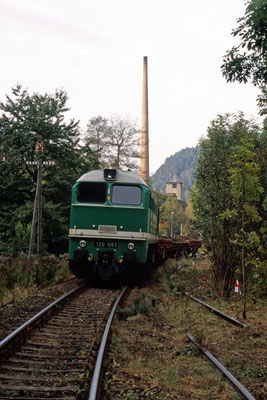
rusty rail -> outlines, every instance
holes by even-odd
[[[0,351],[4,349],[9,343],[23,333],[27,329],[28,329],[35,323],[43,317],[51,310],[80,290],[84,287],[84,283],[76,288],[72,289],[72,290],[65,294],[55,301],[46,307],[38,313],[24,323],[0,341]]]
[[[223,366],[217,359],[202,346],[199,345],[191,334],[187,333],[187,336],[194,346],[199,349],[206,359],[214,365],[230,382],[237,391],[244,399],[249,400],[256,400],[241,383]]]
[[[185,296],[186,295],[192,299],[192,300],[201,304],[209,310],[209,311],[223,319],[232,324],[243,328],[246,328],[246,325],[241,322],[214,308],[200,300],[196,298],[189,294],[190,293],[185,292]]]
[[[113,306],[106,324],[102,339],[99,350],[96,363],[95,366],[93,377],[91,384],[90,392],[88,400],[96,400],[99,393],[99,389],[101,372],[104,358],[104,354],[106,349],[109,335],[112,322],[117,308],[123,297],[128,289],[126,286],[120,293]]]
[[[4,356],[0,363],[0,398],[11,399],[45,398],[47,397],[56,399],[63,398],[74,399],[80,394],[88,397],[88,380],[90,364],[89,359],[93,362],[95,348],[99,335],[102,330],[103,322],[109,314],[113,303],[118,296],[118,290],[91,288],[87,290],[82,290],[61,308],[51,316],[43,323],[38,325],[38,329],[32,329],[24,342],[19,338],[18,343],[14,347],[11,335],[5,340],[2,346],[8,346],[3,352]],[[24,330],[32,323],[32,319],[22,325]]]

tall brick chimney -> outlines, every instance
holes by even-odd
[[[149,139],[148,116],[148,90],[147,67],[147,58],[146,55],[143,59],[143,84],[142,107],[142,111],[141,134],[141,143],[140,166],[140,176],[144,179],[146,183],[149,183]]]

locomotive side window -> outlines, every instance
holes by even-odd
[[[113,204],[130,205],[140,205],[142,200],[142,192],[140,187],[138,186],[117,185],[113,185],[112,190],[112,198],[111,200]]]
[[[79,202],[94,203],[105,203],[106,199],[106,184],[104,183],[88,182],[83,182],[79,184],[77,194],[77,199]]]

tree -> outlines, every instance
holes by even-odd
[[[87,125],[86,135],[85,137],[83,150],[86,152],[96,152],[98,156],[99,161],[103,164],[105,164],[107,159],[107,155],[105,155],[106,139],[108,128],[108,120],[100,116],[97,116],[90,119]]]
[[[99,116],[91,119],[88,124],[87,128],[84,148],[96,150],[100,158],[102,168],[108,166],[116,168],[122,168],[137,169],[137,165],[136,160],[140,157],[138,148],[140,143],[140,131],[136,128],[135,123],[128,119],[124,119],[121,117],[114,117],[108,120]]]
[[[231,50],[226,53],[222,67],[223,74],[229,82],[237,81],[246,83],[250,78],[255,86],[263,87],[267,81],[267,39],[267,0],[251,0],[248,4],[244,16],[238,19],[239,26],[233,30],[232,34],[234,37],[238,36],[242,42],[238,46],[234,46]]]
[[[263,188],[263,192],[261,196],[261,200],[262,207],[260,210],[260,214],[262,218],[262,224],[261,231],[263,239],[264,245],[262,252],[266,254],[267,242],[267,220],[266,216],[267,208],[267,180],[266,176],[267,154],[267,118],[264,122],[264,127],[261,135],[259,139],[259,142],[257,150],[257,159],[260,170],[259,176],[260,180],[260,184]]]
[[[232,211],[228,209],[219,216],[223,219],[232,219],[236,227],[234,237],[229,239],[237,246],[240,253],[242,269],[243,285],[243,292],[244,304],[243,317],[246,318],[246,270],[252,255],[253,249],[257,249],[260,244],[259,229],[256,229],[255,224],[260,222],[262,218],[259,213],[257,205],[260,199],[260,194],[264,191],[260,184],[259,173],[260,169],[256,161],[257,155],[254,150],[255,145],[250,137],[245,136],[240,140],[240,144],[235,146],[233,150],[232,161],[232,165],[229,170],[230,174],[231,191],[233,202],[233,206]]]
[[[230,82],[236,81],[242,83],[246,83],[250,81],[256,86],[260,88],[261,92],[257,99],[257,103],[260,109],[259,114],[264,117],[263,126],[263,130],[254,149],[257,155],[258,164],[260,169],[258,174],[259,180],[259,188],[263,186],[263,191],[261,195],[260,204],[257,209],[257,212],[262,219],[261,228],[253,236],[255,240],[259,237],[260,241],[258,249],[258,255],[257,259],[263,259],[266,254],[264,244],[266,249],[266,206],[267,202],[266,197],[267,184],[266,175],[266,159],[267,115],[267,10],[267,0],[249,0],[247,4],[245,15],[238,19],[239,26],[233,30],[232,35],[240,39],[240,43],[227,52],[223,60],[222,71],[224,77]],[[264,282],[264,271],[266,271],[266,265],[259,260],[256,264],[254,259],[254,264],[258,266],[256,267],[254,277],[262,276],[262,282]],[[244,275],[245,269],[245,252],[246,246],[245,237],[245,233],[242,229],[242,238],[239,237],[239,243],[243,243],[243,280],[245,281]],[[232,193],[233,201],[236,205],[236,196],[238,192]],[[242,207],[243,212],[241,220],[245,223],[245,211]],[[243,143],[243,150],[247,149],[247,144]],[[240,164],[239,171],[245,168]],[[246,313],[244,301],[244,316]],[[256,190],[254,195],[256,196],[258,192]],[[231,175],[234,170],[230,170]],[[248,204],[245,200],[243,204]],[[240,162],[242,158],[240,153]],[[230,213],[231,218],[234,215]],[[236,164],[239,161],[235,160]],[[226,218],[227,212],[224,216]],[[239,176],[241,182],[241,176]]]
[[[43,188],[43,231],[44,247],[47,251],[58,253],[67,251],[67,238],[71,192],[71,186],[80,175],[93,167],[96,162],[96,158],[84,159],[79,147],[79,131],[78,122],[71,120],[68,124],[64,120],[65,114],[69,109],[66,104],[68,99],[67,94],[62,90],[56,90],[53,95],[35,93],[31,95],[19,85],[12,89],[12,96],[6,96],[6,102],[0,103],[2,114],[0,121],[0,179],[0,252],[10,253],[15,251],[14,246],[15,228],[19,226],[23,232],[31,222],[37,173],[36,167],[27,165],[25,161],[52,160],[57,164],[54,168],[43,168],[42,184]]]
[[[240,140],[244,137],[250,136],[252,140],[256,141],[260,131],[253,120],[245,120],[242,114],[232,115],[227,114],[224,116],[219,116],[216,120],[212,121],[208,131],[207,138],[203,138],[200,142],[200,150],[196,173],[196,181],[194,189],[191,196],[194,212],[196,216],[195,226],[202,234],[203,240],[211,254],[216,289],[229,294],[231,289],[235,271],[238,260],[238,253],[234,244],[230,240],[236,231],[236,226],[231,219],[223,219],[219,217],[225,210],[233,208],[233,198],[231,190],[230,177],[230,169],[232,166],[232,162],[233,149],[240,144]]]
[[[137,165],[136,161],[140,156],[138,149],[140,142],[139,135],[140,137],[140,131],[136,127],[134,123],[129,120],[118,117],[111,118],[109,127],[107,135],[107,144],[110,150],[110,163],[112,167],[118,168],[123,167],[131,169],[137,169]]]
[[[160,207],[160,213],[159,234],[162,236],[167,236],[167,237],[180,235],[181,225],[185,223],[185,214],[182,206],[175,197],[167,197]]]
[[[240,43],[227,52],[223,59],[222,70],[223,76],[230,82],[238,81],[238,82],[246,83],[251,80],[254,86],[258,86],[262,91],[262,95],[258,98],[258,103],[261,108],[261,113],[266,115],[266,106],[267,60],[267,0],[249,0],[244,16],[238,19],[239,26],[233,30],[232,35],[235,37],[239,37]]]
[[[192,194],[194,191],[194,186],[193,186],[191,191],[191,195],[187,201],[187,205],[185,209],[185,222],[183,225],[182,230],[182,234],[191,238],[198,239],[200,239],[200,235],[195,223],[196,219],[195,215],[194,215],[192,202],[191,198]]]

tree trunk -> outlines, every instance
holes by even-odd
[[[245,319],[247,318],[246,311],[246,293],[245,274],[245,252],[244,239],[245,241],[244,234],[244,209],[242,212],[242,247],[241,258],[242,266],[243,284],[243,297],[244,301],[243,306],[243,318]]]

